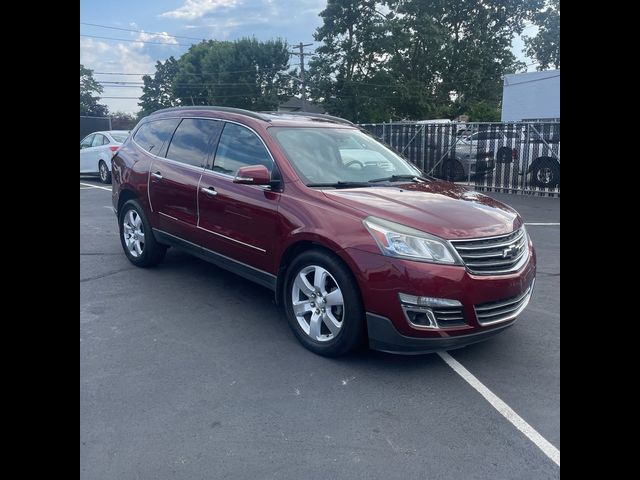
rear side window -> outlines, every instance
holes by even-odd
[[[92,143],[92,146],[95,147],[103,145],[103,139],[105,139],[104,135],[98,134],[96,134]]]
[[[183,119],[174,134],[169,147],[166,157],[171,160],[198,167],[204,167],[207,162],[212,146],[218,138],[222,129],[222,122],[214,120],[202,119]]]
[[[90,135],[83,139],[80,145],[81,148],[87,148],[91,147],[93,139],[96,136],[94,135]]]
[[[253,132],[246,128],[232,123],[226,123],[219,142],[216,152],[213,170],[222,173],[230,175],[235,175],[240,167],[251,165],[264,165],[271,172],[273,169],[273,162],[263,143]]]
[[[150,122],[143,124],[136,132],[133,138],[135,142],[148,152],[161,157],[166,153],[169,141],[180,119],[165,119]]]

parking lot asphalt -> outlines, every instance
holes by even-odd
[[[80,206],[80,463],[82,479],[128,478],[153,479],[247,478],[310,479],[352,478],[523,479],[559,478],[559,467],[437,355],[399,356],[364,350],[340,359],[327,359],[308,352],[295,339],[269,290],[171,248],[161,266],[140,270],[129,263],[122,252],[109,190],[87,186],[101,184],[81,177]],[[538,276],[531,302],[514,327],[488,341],[449,353],[556,448],[560,448],[559,413],[559,259],[560,225],[528,225],[538,254]],[[515,207],[528,223],[559,223],[559,198],[488,194]]]

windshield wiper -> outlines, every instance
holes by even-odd
[[[429,181],[428,179],[419,175],[392,175],[392,176],[380,178],[369,180],[370,183],[373,183],[389,181],[389,182],[405,180],[410,180],[415,181],[420,180],[425,181]]]
[[[365,187],[369,187],[371,186],[369,182],[342,181],[337,182],[317,183],[310,183],[305,186],[312,187],[323,187],[344,188]]]

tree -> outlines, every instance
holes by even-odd
[[[471,106],[479,102],[485,102],[488,106],[497,107],[502,96],[502,76],[507,73],[513,73],[525,66],[517,61],[511,50],[511,43],[515,34],[522,32],[525,20],[532,10],[540,5],[540,0],[390,0],[398,14],[399,29],[408,34],[399,37],[400,42],[394,47],[395,64],[405,64],[404,74],[425,86],[424,91],[431,96],[434,107],[449,103],[453,117],[468,112]]]
[[[132,114],[127,113],[120,111],[116,111],[110,115],[111,117],[111,128],[114,130],[131,130],[136,125],[137,121],[136,117]]]
[[[323,25],[316,30],[314,37],[316,41],[322,41],[323,45],[316,49],[317,56],[310,61],[309,81],[312,98],[321,102],[333,114],[355,121],[379,121],[389,117],[388,98],[396,93],[390,84],[391,78],[385,67],[385,56],[388,52],[390,45],[387,17],[377,9],[382,5],[374,0],[328,0],[326,9],[319,14],[323,19]]]
[[[535,37],[525,37],[524,42],[526,47],[523,51],[528,56],[535,59],[539,64],[537,70],[544,70],[550,67],[556,68],[560,68],[560,0],[547,0],[544,10],[534,12],[531,17],[532,22],[538,26],[539,30]]]
[[[316,31],[315,39],[324,43],[315,52],[319,55],[310,63],[310,78],[312,98],[322,99],[330,112],[357,121],[380,121],[391,117],[405,119],[451,118],[469,111],[481,102],[489,109],[497,109],[502,96],[502,76],[524,67],[523,62],[517,62],[511,50],[511,42],[516,34],[522,32],[525,19],[543,4],[541,0],[328,0],[327,7],[321,14],[324,24]]]
[[[173,91],[173,82],[178,70],[178,62],[172,55],[164,63],[159,60],[156,64],[156,71],[153,77],[146,75],[143,76],[143,91],[138,104],[141,108],[139,115],[141,117],[148,115],[159,109],[166,108],[179,105],[179,101],[176,97]]]
[[[100,97],[96,95],[103,92],[102,86],[97,82],[93,76],[93,70],[86,68],[80,63],[80,116],[97,116],[102,117],[108,115],[108,109],[106,105],[99,104]]]
[[[251,38],[243,38],[234,42],[224,41],[206,41],[192,46],[177,62],[177,71],[172,86],[172,90],[176,98],[184,105],[210,105],[229,106],[254,110],[272,110],[277,108],[278,104],[292,94],[292,85],[287,73],[290,56],[286,42],[279,39],[264,42]]]

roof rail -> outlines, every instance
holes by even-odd
[[[350,125],[355,125],[351,121],[338,117],[325,114],[314,113],[299,111],[262,111],[259,113],[271,114],[269,115],[295,116],[306,117],[323,121],[345,124]]]
[[[216,106],[180,106],[178,107],[172,107],[158,110],[150,114],[152,115],[160,113],[175,111],[196,110],[219,111],[224,112],[240,114],[264,121],[271,122],[270,118],[262,115],[258,112],[242,109],[230,107]]]

